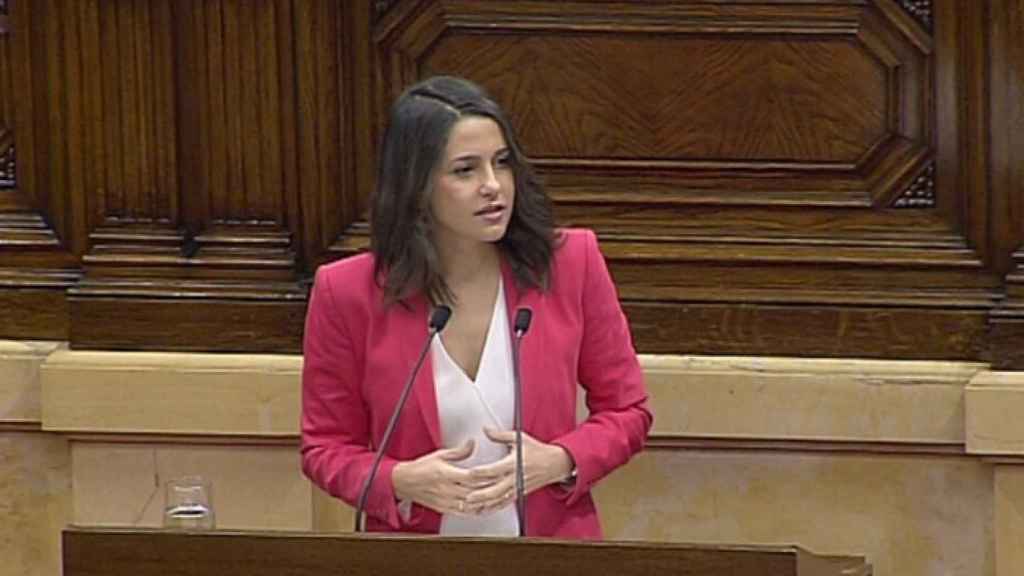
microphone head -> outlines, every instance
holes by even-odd
[[[529,308],[519,308],[516,313],[514,324],[514,330],[516,334],[523,335],[528,331],[532,318],[532,310]]]
[[[436,332],[441,332],[449,320],[453,310],[448,305],[440,305],[435,307],[431,315],[428,326],[431,331]]]

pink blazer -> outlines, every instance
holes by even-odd
[[[520,350],[524,429],[538,440],[561,445],[570,452],[578,469],[574,489],[551,485],[527,496],[528,535],[589,539],[601,538],[601,529],[590,490],[595,483],[642,449],[652,421],[647,394],[626,321],[594,234],[588,230],[564,230],[564,242],[556,249],[548,291],[520,290],[506,263],[503,273],[510,324],[518,307],[532,307],[534,320]],[[316,485],[353,505],[373,458],[373,447],[380,440],[404,383],[427,336],[428,300],[421,296],[385,308],[381,289],[373,279],[373,255],[363,254],[318,268],[305,328],[301,448],[303,471]],[[390,475],[397,461],[414,459],[442,447],[432,368],[428,353],[367,499],[367,530],[438,533],[441,515],[415,504],[407,521],[400,517]],[[577,381],[585,388],[590,417],[577,425]]]

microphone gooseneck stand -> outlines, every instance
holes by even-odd
[[[450,318],[452,311],[448,306],[440,305],[435,308],[431,315],[428,326],[428,337],[412,370],[402,390],[401,394],[377,449],[373,463],[360,491],[356,506],[354,532],[359,533],[363,531],[363,513],[370,489],[397,423],[402,410],[406,402],[416,377],[424,362],[426,355],[435,336],[441,332]]]
[[[519,352],[522,339],[528,330],[532,319],[532,310],[528,308],[519,308],[516,313],[514,324],[514,338],[512,347],[513,359],[514,395],[514,419],[516,465],[515,470],[515,497],[519,537],[525,537],[527,524],[523,454],[523,444],[522,435],[523,431],[522,408],[522,385],[520,377],[520,367]]]

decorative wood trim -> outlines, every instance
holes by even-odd
[[[375,0],[373,3],[373,13],[372,17],[374,22],[378,21],[386,15],[400,0]]]
[[[992,311],[989,318],[991,329],[990,336],[993,370],[1024,370],[1024,318],[1024,246],[1013,255],[1017,267],[1005,277],[1006,296]]]
[[[63,111],[52,109],[52,101],[61,90],[63,69],[52,59],[52,51],[61,38],[55,28],[63,20],[61,3],[21,2],[5,4],[11,15],[2,16],[17,33],[3,37],[3,75],[10,75],[0,80],[0,99],[7,99],[14,116],[2,119],[7,125],[0,128],[0,187],[7,188],[0,196],[0,273],[0,298],[4,303],[0,312],[0,330],[15,337],[36,338],[45,336],[67,337],[66,303],[62,289],[79,277],[77,256],[69,250],[72,216],[68,207],[69,189],[57,183],[66,169],[61,147],[49,147],[50,131],[63,130]],[[55,270],[71,280],[53,282]],[[40,313],[39,319],[30,317],[29,311]]]
[[[14,118],[0,118],[0,189],[16,188],[15,155],[13,126]],[[7,87],[14,84],[13,78],[14,74],[13,67],[10,61],[12,44],[6,38],[10,31],[7,0],[0,0],[0,84],[0,91],[6,92],[0,95],[0,106],[7,100],[13,98]],[[0,112],[4,111],[0,108]]]
[[[0,189],[11,189],[16,188],[16,168],[15,170],[16,157],[13,138],[4,138],[10,135],[10,132],[0,133]]]
[[[230,284],[232,278],[264,278],[269,281],[294,279],[295,263],[289,235],[273,227],[262,231],[258,228],[229,227],[192,237],[177,229],[144,225],[136,226],[126,225],[99,228],[90,235],[94,248],[83,258],[90,280],[101,280],[104,276],[175,277],[221,277]]]
[[[932,0],[899,0],[900,6],[909,14],[919,22],[926,29],[930,31],[933,26]]]
[[[936,206],[935,183],[935,167],[934,163],[930,163],[896,199],[892,203],[892,208],[933,208]]]

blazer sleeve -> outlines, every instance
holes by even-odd
[[[347,330],[345,322],[347,312],[336,305],[329,275],[321,268],[317,273],[311,294],[306,320],[303,347],[301,449],[303,471],[312,482],[330,494],[355,506],[363,483],[371,467],[375,455],[371,448],[369,412],[361,392],[361,354]],[[400,526],[399,514],[391,480],[391,473],[397,461],[385,456],[368,495],[366,512],[397,530]]]
[[[587,231],[585,235],[583,292],[581,296],[583,325],[578,371],[579,381],[586,391],[589,417],[572,431],[554,441],[570,452],[575,462],[577,474],[575,485],[567,493],[569,506],[588,492],[593,485],[642,449],[653,420],[642,372],[632,341],[627,320],[621,308],[616,290],[593,232]]]

